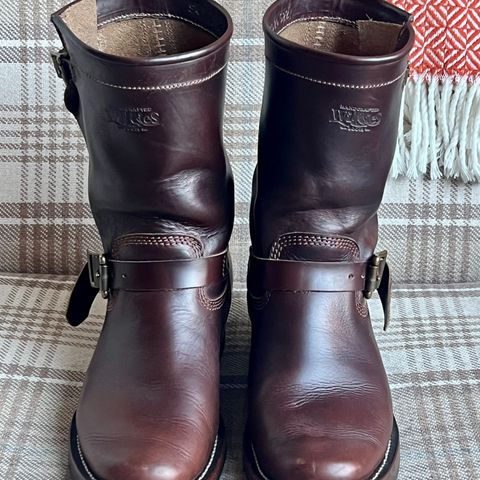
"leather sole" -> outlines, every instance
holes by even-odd
[[[83,456],[78,439],[76,424],[76,417],[74,416],[72,421],[70,433],[70,445],[69,464],[70,480],[103,480],[93,474],[90,470]],[[219,480],[226,458],[226,448],[225,435],[223,421],[220,424],[218,436],[210,458],[209,462],[200,476],[191,480]]]
[[[398,426],[395,419],[391,438],[388,449],[382,462],[379,466],[374,474],[369,480],[397,480],[399,471],[400,459],[399,436]],[[244,470],[248,480],[275,480],[268,477],[262,472],[254,451],[252,443],[246,434],[244,449]]]

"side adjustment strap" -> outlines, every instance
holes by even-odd
[[[128,261],[108,260],[104,254],[89,254],[88,262],[81,273],[72,292],[67,312],[67,321],[74,326],[78,326],[87,318],[92,304],[99,290],[103,298],[108,298],[112,290],[143,291],[143,292],[154,291],[184,290],[204,287],[215,282],[221,281],[224,277],[224,263],[226,259],[227,251],[220,254],[205,258],[182,260],[150,261]]]
[[[388,326],[390,321],[390,305],[391,287],[390,274],[387,262],[387,252],[382,252],[373,256],[369,261],[364,263],[352,262],[316,262],[268,259],[258,258],[251,253],[248,278],[249,288],[258,288],[268,291],[282,291],[297,292],[301,291],[320,292],[357,292],[361,291],[366,299],[371,299],[377,289],[382,302],[385,319],[385,330]]]

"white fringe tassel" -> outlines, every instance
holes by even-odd
[[[465,182],[480,181],[480,79],[463,77],[454,79],[436,77],[412,76],[407,83],[402,104],[402,115],[404,121],[399,128],[399,138],[391,175],[396,178],[400,175],[416,178],[426,175],[433,179],[445,177],[459,179]]]

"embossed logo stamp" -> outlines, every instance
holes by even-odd
[[[379,108],[368,108],[345,106],[341,105],[340,107],[332,110],[333,117],[330,123],[335,123],[339,125],[341,130],[363,133],[370,132],[372,128],[378,127],[382,121],[382,114]]]
[[[135,108],[117,109],[107,111],[108,118],[109,122],[115,123],[118,127],[127,131],[138,132],[146,132],[155,127],[160,126],[160,115],[151,108],[147,107],[146,108],[136,107]]]

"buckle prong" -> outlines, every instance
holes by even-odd
[[[109,275],[108,268],[107,259],[105,254],[88,254],[88,265],[90,285],[94,288],[99,289],[101,296],[105,299],[109,297]]]
[[[375,291],[380,287],[387,259],[387,251],[383,251],[379,253],[374,255],[369,262],[366,273],[366,277],[364,295],[366,299],[371,299]]]

